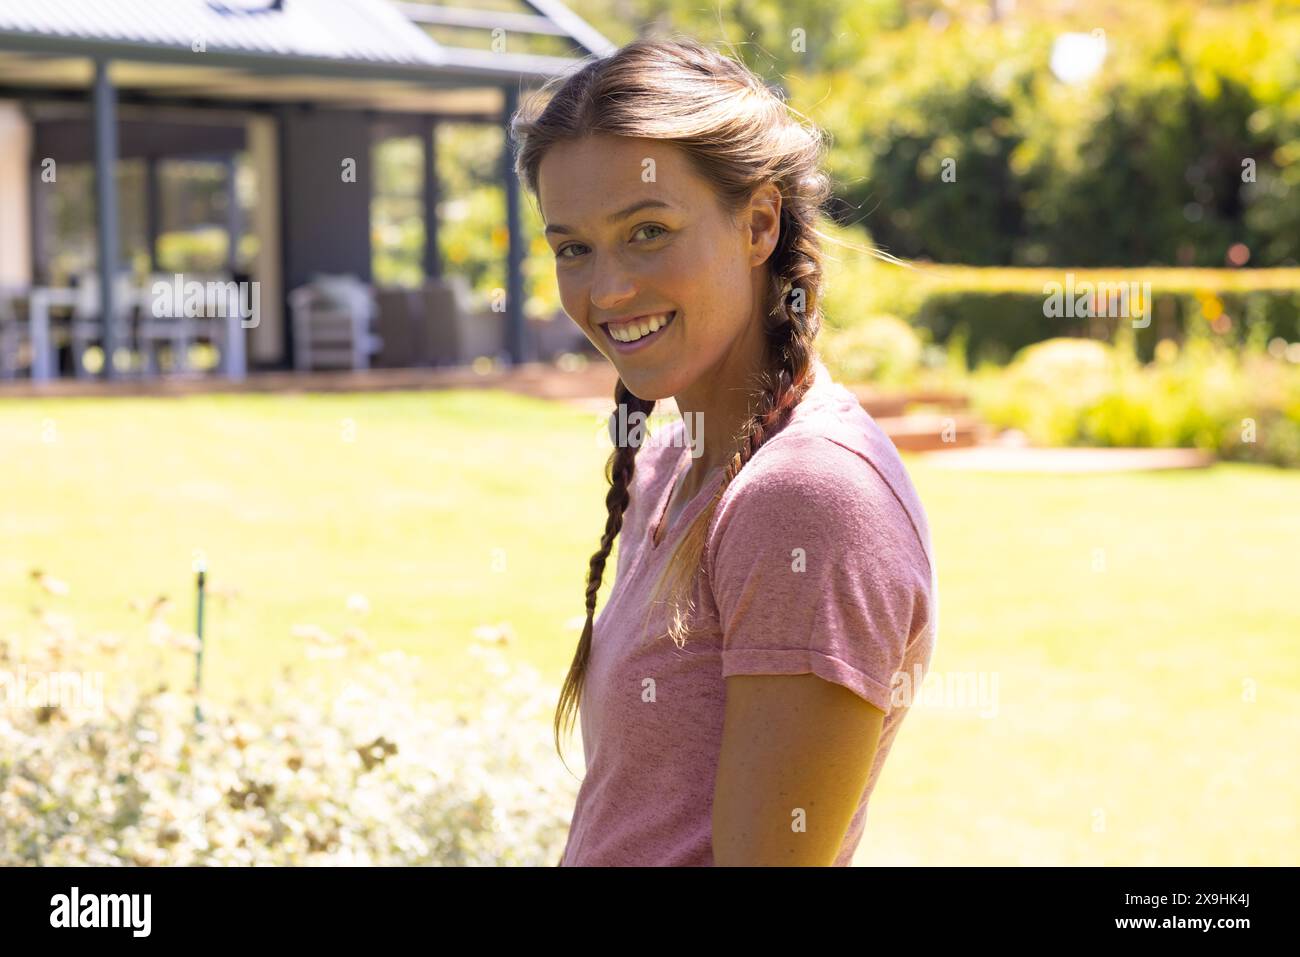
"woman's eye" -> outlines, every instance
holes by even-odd
[[[556,251],[556,258],[575,258],[575,256],[567,256],[566,252],[575,248],[584,248],[582,244],[576,243],[572,243],[564,246]],[[666,228],[656,224],[646,224],[638,228],[633,235],[637,235],[644,230],[659,230],[661,234],[668,232]],[[650,240],[659,238],[659,235],[650,236]]]

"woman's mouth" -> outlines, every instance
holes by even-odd
[[[605,334],[617,352],[624,353],[632,352],[646,347],[661,337],[665,329],[672,325],[677,315],[676,311],[639,318],[636,322],[617,324],[606,324],[602,326]]]

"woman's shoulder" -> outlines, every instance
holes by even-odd
[[[728,516],[740,512],[766,513],[759,521],[784,514],[827,523],[851,536],[869,524],[872,534],[890,533],[910,539],[927,564],[931,563],[930,532],[926,513],[909,473],[892,441],[848,389],[833,380],[823,364],[817,361],[815,381],[783,429],[761,446],[725,491],[710,531],[725,531]]]

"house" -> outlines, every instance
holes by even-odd
[[[367,158],[374,143],[388,137],[419,136],[424,149],[422,211],[426,235],[421,266],[425,277],[444,274],[437,252],[439,182],[434,147],[441,123],[507,124],[523,92],[571,69],[579,57],[609,52],[613,45],[556,0],[517,0],[520,13],[384,0],[6,0],[0,7],[0,286],[44,286],[70,261],[96,271],[100,315],[115,315],[114,269],[125,266],[129,245],[157,271],[159,234],[164,231],[169,170],[192,160],[211,174],[201,197],[223,189],[228,271],[260,283],[261,316],[244,343],[250,368],[289,369],[294,346],[286,296],[315,275],[348,273],[371,281],[373,172]],[[514,360],[525,357],[520,189],[506,154],[500,170],[506,186],[508,352]],[[62,236],[51,185],[80,168],[95,211],[81,243]],[[251,222],[240,222],[234,157],[242,157],[256,185]],[[239,236],[256,237],[247,262],[238,262]],[[559,52],[534,53],[536,40]]]

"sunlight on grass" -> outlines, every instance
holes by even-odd
[[[186,687],[193,677],[193,655],[148,641],[147,611],[153,607],[177,634],[194,630],[194,553],[208,562],[204,693],[223,702],[266,693],[284,668],[347,677],[350,661],[308,659],[315,635],[361,634],[381,650],[397,649],[420,656],[419,686],[433,698],[457,698],[471,673],[466,647],[497,632],[510,636],[505,648],[560,685],[576,640],[586,566],[604,524],[602,424],[579,410],[500,393],[464,392],[342,395],[222,395],[179,398],[11,401],[0,407],[0,638],[32,634],[35,608],[71,616],[79,628],[121,636],[142,676]],[[859,864],[1277,864],[1296,859],[1298,786],[1288,743],[1296,740],[1300,615],[1293,598],[1295,541],[1300,540],[1300,473],[1227,465],[1197,472],[1083,477],[978,475],[934,469],[909,456],[909,467],[930,515],[938,563],[942,615],[933,671],[997,676],[995,714],[919,705],[907,720],[873,799]]]

